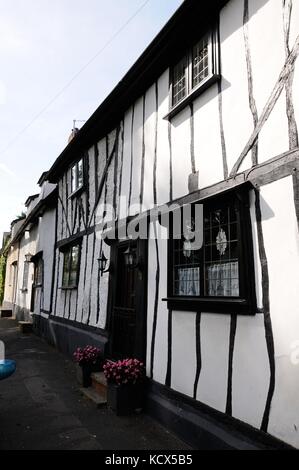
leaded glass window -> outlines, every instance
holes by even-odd
[[[187,59],[185,56],[173,69],[173,106],[174,106],[182,100],[187,94]]]
[[[203,224],[204,234],[203,245],[200,249],[192,250],[192,244],[184,238],[172,240],[172,285],[173,295],[177,296],[208,297],[240,297],[240,291],[239,267],[240,263],[240,230],[238,214],[238,207],[233,201],[227,202],[229,203],[210,206],[204,203],[204,219]]]
[[[183,58],[182,58],[172,67],[172,95],[171,99],[172,107],[176,106],[195,90],[200,88],[200,85],[210,77],[217,74],[219,69],[218,56],[216,49],[216,34],[212,32],[203,37],[187,51]]]
[[[208,37],[201,40],[193,47],[192,68],[192,86],[193,88],[200,84],[204,79],[208,77],[209,73],[209,46]]]

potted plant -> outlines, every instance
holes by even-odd
[[[77,377],[78,381],[83,387],[87,387],[91,386],[91,373],[100,371],[102,367],[102,353],[100,349],[94,346],[87,345],[86,347],[82,348],[78,347],[73,354],[74,360],[77,364]]]
[[[136,358],[129,358],[115,362],[113,361],[107,360],[103,366],[104,373],[107,380],[108,387],[107,392],[107,405],[118,415],[126,415],[143,408],[144,396],[144,387],[145,371],[144,364]]]

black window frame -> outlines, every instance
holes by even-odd
[[[232,203],[237,206],[237,219],[239,246],[238,247],[239,272],[239,285],[240,293],[238,297],[212,297],[200,295],[201,296],[182,296],[174,294],[174,284],[173,280],[174,266],[173,254],[174,242],[170,228],[168,243],[168,267],[167,298],[161,300],[167,301],[168,309],[172,310],[227,314],[228,313],[234,314],[255,315],[257,311],[255,285],[255,277],[252,234],[252,229],[250,211],[249,193],[248,188],[239,189],[198,202],[203,204],[205,213],[215,207],[219,208]],[[204,264],[201,267],[201,289],[202,287],[202,273],[204,273]],[[203,246],[200,250],[204,250],[204,241]]]
[[[78,288],[80,272],[81,256],[81,241],[79,242],[73,243],[63,247],[61,250],[63,257],[63,265],[61,283],[61,290],[69,290]],[[70,282],[71,280],[72,264],[72,252],[74,248],[78,248],[78,258],[76,270],[76,278],[74,282]],[[66,257],[69,256],[68,265],[68,274],[67,272],[68,281],[69,282],[65,283],[65,277]]]
[[[219,35],[218,26],[213,26],[204,34],[191,44],[184,54],[179,57],[170,67],[169,107],[169,111],[165,118],[166,119],[170,119],[193,101],[196,97],[202,93],[214,83],[220,79],[220,58]],[[193,55],[194,49],[199,42],[208,37],[208,49],[209,71],[208,75],[201,81],[197,85],[193,86]],[[186,66],[185,75],[187,93],[181,100],[174,104],[173,101],[173,71],[178,64],[185,59],[187,64]]]

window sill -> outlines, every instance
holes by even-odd
[[[256,315],[257,309],[248,300],[240,298],[203,298],[177,297],[169,297],[161,299],[166,302],[169,310],[215,313],[220,314],[227,314]]]
[[[171,108],[167,115],[162,119],[169,120],[169,121],[177,114],[188,105],[192,102],[194,101],[194,99],[204,92],[204,91],[215,83],[219,81],[221,77],[219,74],[214,74],[210,76],[204,81],[187,96],[181,101],[178,104]]]
[[[85,190],[85,185],[81,186],[81,187],[77,189],[69,195],[68,199],[72,199],[81,195]]]
[[[73,290],[77,290],[78,288],[78,286],[75,286],[71,287],[61,287],[58,289],[66,291]]]

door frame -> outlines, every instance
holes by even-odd
[[[135,349],[134,356],[145,363],[146,361],[147,337],[147,292],[148,270],[148,240],[142,240],[138,239],[134,240],[137,250],[137,258],[141,264],[141,268],[133,268],[138,270],[136,282],[136,322],[135,345]],[[114,303],[116,296],[118,269],[118,252],[120,247],[129,246],[130,240],[115,240],[111,245],[110,259],[109,284],[108,293],[107,316],[106,328],[109,336],[107,353],[109,357],[113,358],[113,313]]]

